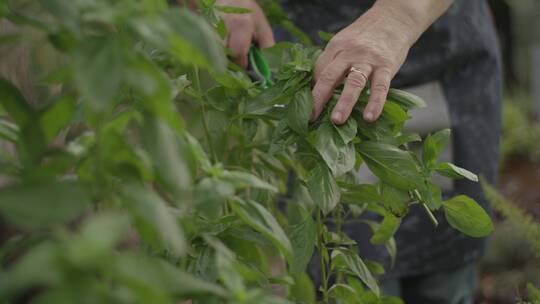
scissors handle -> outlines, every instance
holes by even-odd
[[[269,66],[260,48],[256,46],[251,46],[248,56],[249,62],[249,66],[248,70],[250,75],[254,81],[258,81],[263,88],[266,88],[273,85],[274,83],[272,79],[272,74]]]

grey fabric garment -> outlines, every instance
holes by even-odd
[[[381,281],[380,284],[384,294],[399,297],[407,304],[472,304],[474,300],[476,276],[477,272],[475,263],[470,263],[461,267],[442,272],[429,273],[424,275],[385,280]]]
[[[456,164],[483,176],[492,183],[496,180],[498,160],[501,104],[501,68],[497,39],[486,2],[482,0],[456,0],[450,9],[425,32],[410,51],[405,63],[393,81],[392,86],[401,88],[419,85],[433,81],[439,81],[447,100],[453,134],[453,157]],[[398,252],[396,264],[391,269],[386,249],[382,246],[373,246],[369,243],[370,231],[366,225],[351,221],[342,227],[358,243],[362,256],[381,262],[389,269],[386,277],[400,277],[424,274],[458,267],[476,260],[483,254],[486,240],[469,238],[451,228],[446,221],[442,212],[435,214],[441,224],[435,229],[422,208],[413,207],[396,235]],[[361,0],[286,0],[283,4],[294,22],[318,42],[318,30],[336,32],[353,21],[372,5],[373,1]],[[454,182],[454,192],[445,195],[465,194],[475,198],[487,211],[491,209],[478,183],[462,180]],[[280,39],[289,38],[278,30],[275,35]]]

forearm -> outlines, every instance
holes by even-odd
[[[454,0],[378,0],[376,2],[370,11],[377,14],[384,14],[390,17],[395,22],[401,23],[403,26],[407,27],[410,36],[408,38],[413,42],[417,40],[423,32],[449,8]]]

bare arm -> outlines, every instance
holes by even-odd
[[[330,98],[335,87],[345,80],[345,87],[333,112],[331,117],[334,123],[341,124],[347,120],[367,82],[371,80],[371,96],[363,114],[365,121],[375,121],[381,114],[391,81],[403,63],[411,46],[432,23],[449,8],[454,0],[378,0],[374,6],[350,25],[335,35],[317,61],[315,72],[316,83],[313,90],[314,104],[312,119],[317,119]]]

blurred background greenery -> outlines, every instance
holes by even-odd
[[[489,249],[481,265],[480,276],[477,288],[477,303],[495,304],[518,303],[527,297],[527,284],[531,283],[537,287],[540,286],[540,109],[540,29],[540,0],[491,0],[494,18],[498,28],[505,68],[505,96],[503,108],[503,131],[501,145],[500,175],[497,193],[487,190],[496,210],[496,230],[491,240]]]

